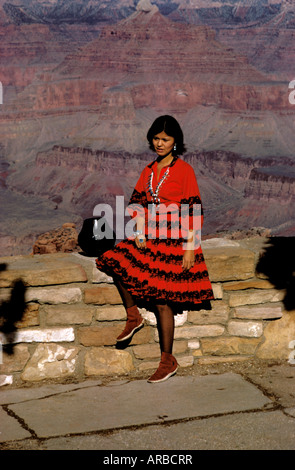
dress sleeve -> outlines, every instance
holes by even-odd
[[[147,208],[148,204],[146,193],[146,185],[145,170],[143,170],[136,184],[132,194],[129,203],[128,208],[129,215],[133,218],[140,216],[145,218],[145,209]]]
[[[184,226],[185,227],[195,231],[200,232],[203,225],[203,211],[200,193],[195,173],[192,167],[188,166],[184,174],[183,179],[183,193],[181,201],[181,219]]]

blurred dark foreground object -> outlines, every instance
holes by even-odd
[[[80,247],[87,256],[98,256],[111,249],[115,246],[116,238],[114,231],[112,230],[104,217],[93,217],[84,220],[81,230],[78,236],[78,243]]]
[[[25,297],[26,287],[24,283],[21,279],[14,280],[9,300],[1,301],[0,308],[0,331],[5,335],[6,339],[5,343],[2,350],[8,354],[13,354],[13,350],[15,342],[15,336],[17,332],[17,323],[21,321],[25,312],[26,308],[26,304]],[[0,271],[5,270],[6,266],[2,264],[0,266]]]
[[[276,289],[281,290],[285,290],[285,296],[283,302],[286,310],[290,311],[295,309],[295,237],[270,237],[256,267],[256,272],[265,275],[269,281],[273,284]]]

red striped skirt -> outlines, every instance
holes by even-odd
[[[117,276],[130,293],[138,300],[150,302],[159,302],[185,304],[198,304],[213,299],[213,293],[201,247],[195,250],[196,263],[190,270],[183,270],[182,261],[184,252],[182,241],[178,239],[146,239],[146,249],[138,249],[135,244],[134,239],[126,239],[116,245],[113,249],[106,252],[96,260],[97,268],[112,277]]]

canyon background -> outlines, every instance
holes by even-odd
[[[0,108],[0,255],[29,254],[39,235],[73,221],[79,229],[84,218],[90,217],[96,204],[107,203],[115,208],[115,196],[124,196],[126,205],[142,168],[154,158],[147,145],[146,133],[152,121],[160,114],[172,114],[179,120],[184,131],[187,152],[182,158],[192,165],[196,173],[203,201],[205,218],[203,237],[267,232],[273,235],[295,236],[295,105],[292,100],[293,81],[295,77],[295,0],[225,0],[221,1],[185,0],[38,0],[0,0],[0,81],[4,90]]]

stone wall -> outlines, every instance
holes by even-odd
[[[23,256],[1,258],[0,291],[1,312],[0,319],[0,340],[3,345],[0,369],[0,384],[15,387],[52,380],[81,380],[96,376],[106,376],[143,372],[158,367],[160,352],[154,313],[141,309],[147,324],[134,337],[126,349],[117,349],[115,339],[122,330],[125,320],[125,310],[112,279],[96,269],[94,258],[88,258],[78,253]],[[256,275],[255,270],[265,239],[257,238],[238,241],[222,239],[213,239],[202,242],[203,249],[215,295],[211,310],[187,311],[176,316],[174,352],[181,367],[188,367],[196,363],[204,364],[240,361],[256,358],[290,361],[291,347],[295,339],[295,311],[285,310],[284,305],[285,289],[277,290],[264,275]],[[24,314],[20,317],[16,311],[19,307],[11,302],[13,285],[18,278],[26,285],[25,298],[26,302]]]

